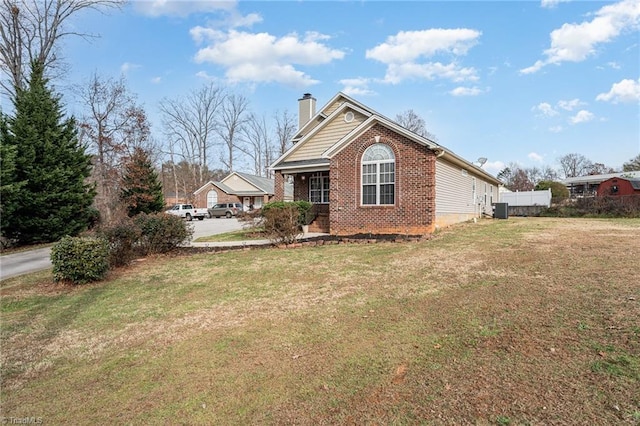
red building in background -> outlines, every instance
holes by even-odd
[[[640,178],[633,178],[613,177],[600,183],[597,189],[597,196],[617,196],[640,195]]]

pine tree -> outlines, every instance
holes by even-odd
[[[3,219],[3,235],[16,240],[21,244],[55,241],[65,235],[75,235],[86,229],[92,216],[91,206],[95,192],[93,186],[85,182],[90,173],[92,160],[78,140],[75,120],[71,117],[65,120],[59,98],[47,86],[48,81],[43,77],[43,65],[33,61],[29,85],[26,89],[18,89],[15,100],[15,117],[9,117],[2,141],[15,148],[15,182],[22,182],[16,198],[13,212]]]
[[[153,213],[162,211],[164,207],[164,201],[162,187],[157,174],[152,165],[148,152],[136,146],[133,153],[125,163],[125,168],[121,188],[121,198],[126,205],[127,211],[130,217],[134,216],[140,213]]]

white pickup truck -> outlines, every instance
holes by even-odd
[[[188,221],[192,221],[195,217],[199,220],[203,220],[207,215],[207,209],[203,208],[199,209],[194,208],[192,204],[176,204],[170,209],[164,213],[175,215],[184,218]]]

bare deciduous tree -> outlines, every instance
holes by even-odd
[[[221,161],[230,172],[234,172],[234,157],[240,143],[239,136],[241,136],[243,129],[247,121],[247,112],[249,101],[242,95],[231,94],[226,96],[222,105],[221,111],[220,126],[218,129],[218,133],[223,142],[223,144],[226,149],[226,155],[221,157]]]
[[[275,132],[279,150],[278,151],[278,156],[283,154],[290,148],[292,139],[297,129],[297,124],[294,116],[290,115],[288,111],[286,109],[281,113],[277,112],[274,116],[275,122]]]
[[[132,152],[134,148],[150,149],[150,130],[145,111],[137,105],[135,96],[129,92],[123,79],[116,80],[102,78],[94,74],[86,87],[80,88],[79,95],[89,113],[80,121],[80,137],[82,142],[87,144],[89,151],[94,154],[94,176],[97,186],[97,195],[95,199],[95,204],[104,216],[103,219],[109,222],[115,217],[118,209],[118,183],[120,179],[120,168],[122,157]]]
[[[225,96],[223,90],[210,83],[188,94],[185,98],[163,99],[160,103],[160,108],[165,135],[167,139],[165,153],[169,155],[170,164],[175,165],[183,161],[192,166],[193,180],[197,186],[193,190],[205,183],[207,178],[206,170],[209,166],[210,152],[215,144],[215,137],[219,123],[220,109]],[[178,181],[174,167],[174,181]]]
[[[584,156],[580,154],[575,153],[571,153],[563,156],[558,159],[561,166],[564,174],[564,178],[576,177],[586,175],[592,167],[592,162]]]
[[[271,143],[268,126],[264,116],[259,117],[254,114],[250,114],[243,129],[243,143],[239,147],[241,152],[247,155],[252,161],[254,174],[258,176],[269,177],[268,167],[274,159],[274,148]]]
[[[627,162],[623,163],[623,170],[624,172],[635,171],[640,171],[640,154],[637,155],[637,156],[631,159]]]
[[[35,61],[41,64],[48,70],[55,68],[59,63],[61,59],[58,53],[58,46],[62,38],[73,35],[86,38],[94,36],[70,29],[67,22],[71,17],[86,9],[100,10],[111,7],[119,7],[124,4],[123,0],[1,0],[0,7],[0,62],[2,71],[10,81],[0,83],[4,91],[12,97],[17,88],[24,88],[30,63]]]
[[[436,137],[426,129],[426,124],[423,118],[418,115],[411,109],[410,109],[400,114],[396,115],[395,121],[403,127],[421,136],[436,142]]]

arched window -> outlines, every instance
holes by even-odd
[[[365,150],[362,159],[362,205],[393,205],[395,200],[395,157],[391,148],[384,144],[376,143]]]
[[[217,204],[218,199],[218,195],[216,191],[212,190],[210,190],[207,194],[207,208],[210,208]]]

